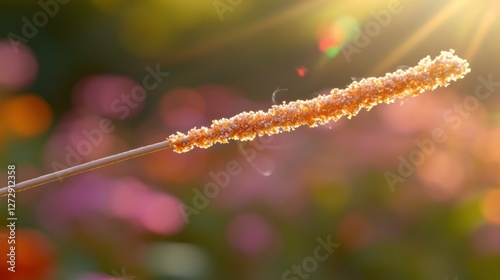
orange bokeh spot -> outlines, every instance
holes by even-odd
[[[56,254],[51,241],[44,235],[40,232],[35,230],[23,228],[16,228],[15,239],[8,239],[11,235],[9,231],[4,230],[0,231],[0,235],[4,237],[0,245],[1,259],[0,270],[0,279],[14,279],[21,280],[36,279],[45,280],[54,279],[54,275],[56,263]],[[11,260],[15,260],[15,272],[12,272],[7,269],[12,265],[8,263],[12,258],[8,254],[16,257]],[[15,240],[15,244],[7,244],[7,240]],[[15,250],[11,250],[11,246],[15,246]]]
[[[24,95],[16,96],[7,101],[3,108],[3,115],[5,119],[6,125],[10,132],[22,137],[31,137],[39,135],[47,130],[52,122],[53,116],[52,110],[45,100],[38,96],[30,94],[26,94]]]
[[[494,189],[487,192],[482,202],[482,212],[484,216],[488,221],[496,224],[500,224],[500,189],[496,188],[498,189]]]
[[[341,244],[347,248],[352,250],[361,248],[369,243],[373,236],[373,228],[369,220],[365,217],[360,214],[355,213],[348,216],[339,224],[338,234],[338,238]]]

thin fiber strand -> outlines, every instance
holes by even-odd
[[[454,55],[454,50],[444,51],[432,61],[429,56],[422,59],[417,66],[404,70],[400,69],[392,73],[387,73],[384,77],[363,79],[358,82],[353,82],[345,89],[333,89],[329,95],[322,95],[310,100],[300,100],[273,106],[266,112],[260,110],[256,112],[243,112],[233,117],[213,121],[210,127],[193,128],[186,134],[178,132],[168,137],[169,146],[179,153],[186,152],[196,147],[207,148],[217,143],[227,143],[230,139],[244,141],[253,139],[257,136],[272,135],[285,131],[289,131],[303,125],[314,127],[324,124],[332,120],[335,121],[344,116],[350,117],[354,116],[363,108],[368,110],[380,103],[393,103],[395,99],[410,96],[415,96],[425,91],[433,90],[439,86],[446,87],[450,81],[455,81],[462,78],[470,71],[468,62]]]

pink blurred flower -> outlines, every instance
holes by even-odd
[[[226,234],[230,245],[235,249],[249,256],[258,256],[267,253],[276,248],[278,240],[276,231],[268,221],[255,214],[248,213],[244,214],[241,214],[237,216],[231,221],[226,230]]]
[[[19,90],[28,87],[35,79],[38,73],[38,63],[31,49],[23,44],[20,44],[15,46],[5,39],[0,42],[0,88],[4,87],[10,90]]]
[[[74,105],[83,107],[83,109],[101,115],[123,120],[132,118],[138,114],[143,107],[146,96],[146,90],[131,78],[125,76],[113,75],[96,75],[84,78],[78,82],[74,89],[73,95]]]

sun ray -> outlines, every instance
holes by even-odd
[[[324,6],[327,1],[323,0],[314,0],[312,1],[301,2],[290,8],[254,23],[242,27],[235,30],[209,39],[180,52],[174,57],[169,56],[170,62],[180,61],[191,58],[201,56],[213,50],[248,37],[263,31],[268,30],[279,24],[298,16],[311,12],[319,7]]]
[[[378,74],[385,72],[394,64],[399,60],[413,48],[419,43],[423,41],[428,35],[440,26],[449,18],[456,13],[459,9],[463,5],[464,1],[451,1],[449,4],[442,8],[442,10],[430,19],[426,24],[421,27],[412,35],[408,38],[393,51],[391,51],[389,55],[370,72],[372,76]]]
[[[498,12],[496,8],[490,0],[490,5],[487,6],[485,10],[481,21],[473,37],[470,41],[468,48],[466,49],[464,57],[470,61],[472,60],[478,49],[485,37],[488,32],[492,26],[495,20],[497,20]]]

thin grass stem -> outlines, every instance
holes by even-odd
[[[443,52],[433,60],[428,56],[420,61],[417,66],[387,74],[383,77],[362,79],[358,82],[354,82],[345,89],[333,89],[330,95],[324,95],[308,100],[300,100],[273,106],[267,111],[243,112],[229,119],[214,120],[210,127],[193,128],[187,134],[179,133],[170,135],[166,141],[110,156],[49,174],[14,185],[15,192],[21,191],[111,164],[172,147],[174,151],[179,153],[186,152],[196,147],[207,148],[217,143],[226,143],[230,140],[248,141],[257,136],[270,135],[292,130],[300,126],[306,125],[313,127],[335,121],[344,116],[350,117],[354,116],[363,108],[368,110],[379,103],[393,103],[395,99],[410,96],[415,96],[426,91],[433,90],[438,87],[446,87],[450,82],[463,78],[470,70],[468,62],[455,55],[453,50]],[[4,196],[8,193],[9,187],[0,189],[0,196]]]
[[[15,191],[19,192],[51,182],[64,179],[80,173],[86,172],[95,169],[137,157],[169,148],[169,141],[165,141],[138,148],[92,161],[45,175],[19,183],[14,186]],[[0,197],[8,195],[8,187],[0,188]]]

